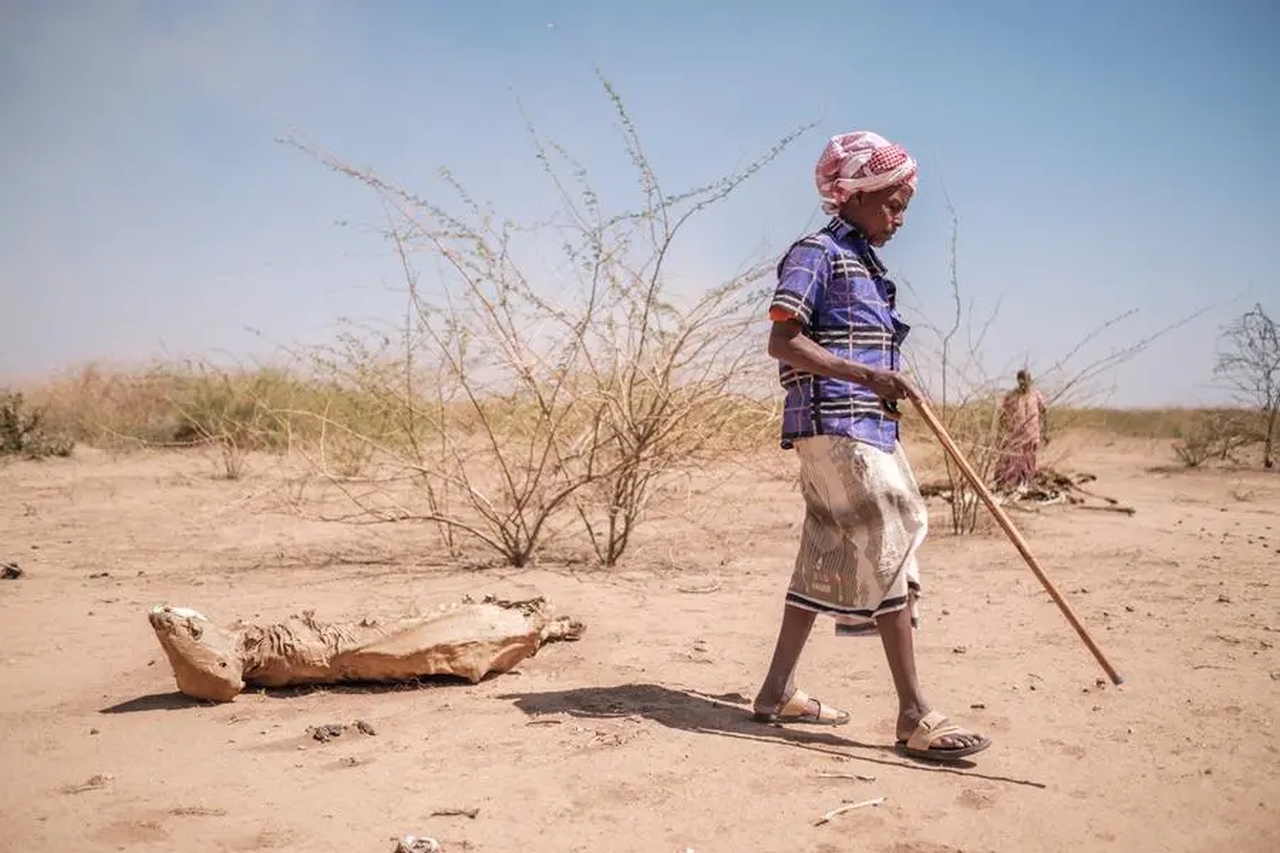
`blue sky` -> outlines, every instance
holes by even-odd
[[[681,255],[680,281],[715,283],[764,251],[775,253],[817,219],[810,169],[828,135],[866,127],[907,145],[922,163],[921,185],[904,230],[883,255],[896,274],[912,283],[915,320],[943,322],[949,309],[947,188],[960,216],[959,263],[962,289],[980,316],[1004,299],[986,351],[992,370],[1051,363],[1105,319],[1132,308],[1139,312],[1084,353],[1080,363],[1206,308],[1212,309],[1110,375],[1112,403],[1158,405],[1209,400],[1213,346],[1220,325],[1258,300],[1280,314],[1280,278],[1267,258],[1277,233],[1280,190],[1280,6],[1272,2],[1002,2],[751,3],[421,2],[19,2],[0,4],[0,377],[28,378],[90,360],[122,363],[189,355],[245,359],[269,357],[277,346],[324,342],[342,319],[391,320],[403,309],[390,248],[371,231],[383,215],[372,193],[275,140],[290,133],[429,196],[447,197],[435,174],[447,165],[476,196],[520,217],[544,212],[554,200],[523,133],[517,97],[539,128],[586,159],[607,206],[627,206],[636,186],[593,71],[597,65],[622,92],[664,184],[675,189],[722,175],[804,121],[820,125],[704,221]]]

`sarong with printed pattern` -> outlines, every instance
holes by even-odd
[[[786,599],[788,604],[834,617],[837,635],[859,635],[875,633],[875,617],[910,607],[913,626],[918,626],[917,599],[921,590],[917,553],[928,532],[928,510],[900,443],[891,453],[849,437],[822,435],[796,440],[795,447],[801,463],[800,476],[806,512],[800,546]]]

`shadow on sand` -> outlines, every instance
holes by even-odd
[[[503,694],[497,698],[511,701],[527,715],[535,717],[558,714],[593,719],[639,717],[669,728],[696,733],[751,740],[813,751],[863,762],[919,771],[948,773],[1043,789],[1044,783],[975,772],[975,762],[964,760],[944,765],[931,762],[919,762],[900,757],[894,747],[881,744],[871,744],[834,734],[838,729],[822,726],[785,726],[756,723],[750,719],[750,699],[739,694],[713,695],[650,684],[624,684],[608,687],[590,687],[548,692]]]
[[[395,693],[444,688],[460,688],[472,685],[469,680],[459,677],[440,675],[389,683],[348,681],[331,684],[305,684],[275,688],[247,685],[240,695],[263,695],[286,699],[318,694],[372,694]],[[201,707],[212,707],[227,703],[192,698],[175,691],[141,696],[100,709],[99,713],[106,714],[177,710]],[[484,683],[503,675],[499,673],[489,673],[479,682]]]
[[[153,711],[168,711],[210,706],[215,703],[203,701],[189,697],[177,692],[146,695],[118,703],[101,709],[98,713],[107,714],[120,714]]]

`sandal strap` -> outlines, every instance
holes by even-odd
[[[813,718],[820,722],[837,722],[847,717],[847,712],[833,706],[828,706],[818,699],[797,688],[785,704],[777,710],[776,715],[780,717]],[[816,715],[811,714],[808,710],[810,701],[818,706]]]
[[[941,739],[951,736],[961,736],[976,737],[976,734],[951,723],[945,715],[936,711],[932,711],[921,720],[906,743],[911,750],[926,751]]]
[[[797,688],[793,691],[791,696],[783,706],[777,712],[779,716],[795,715],[799,715],[804,713],[811,698],[804,691]]]
[[[849,715],[848,712],[834,706],[827,706],[819,700],[815,699],[813,701],[817,702],[819,709],[818,717],[820,721],[837,722],[848,719]]]

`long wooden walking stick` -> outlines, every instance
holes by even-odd
[[[925,400],[913,395],[912,401],[923,419],[942,445],[948,455],[961,471],[1028,565],[1114,684],[1122,684],[1125,679],[1113,667],[1083,626],[1066,601],[1046,575],[1024,539],[961,452]]]

